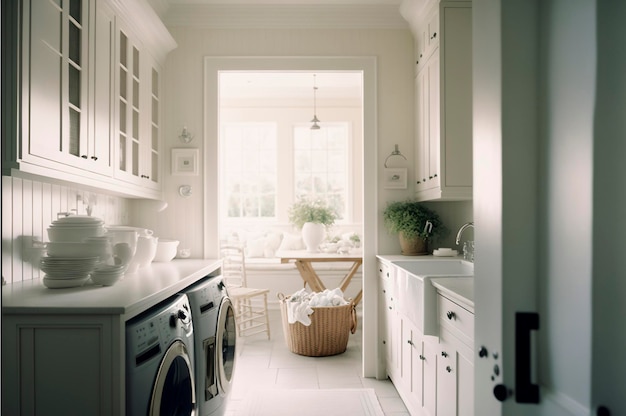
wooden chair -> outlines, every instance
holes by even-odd
[[[234,245],[223,245],[221,249],[221,254],[223,262],[222,273],[229,297],[233,303],[235,311],[235,319],[239,336],[244,337],[266,332],[268,340],[270,339],[270,330],[267,301],[269,289],[260,289],[248,287],[246,274],[245,255],[242,247]]]

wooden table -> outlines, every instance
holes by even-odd
[[[306,287],[307,283],[311,289],[316,292],[324,291],[326,287],[313,267],[313,263],[320,262],[351,262],[352,266],[342,280],[339,287],[344,293],[349,285],[352,278],[358,270],[362,263],[362,256],[335,254],[337,253],[312,253],[304,251],[286,251],[275,254],[281,259],[281,263],[287,263],[294,261]],[[354,299],[355,305],[358,305],[362,297],[362,288]]]

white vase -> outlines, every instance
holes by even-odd
[[[302,235],[303,241],[306,247],[308,252],[318,252],[318,248],[324,239],[326,234],[325,225],[318,223],[306,222],[303,226],[302,231]]]

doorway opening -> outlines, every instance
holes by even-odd
[[[362,205],[359,211],[362,228],[362,253],[363,257],[362,274],[363,297],[361,302],[363,313],[362,321],[363,373],[364,377],[376,377],[378,370],[377,319],[376,306],[376,257],[378,241],[377,182],[376,156],[377,152],[376,77],[376,57],[206,57],[205,61],[204,94],[204,129],[203,156],[205,197],[204,202],[204,258],[215,258],[219,255],[220,237],[220,148],[219,144],[220,132],[220,74],[231,71],[266,72],[305,72],[310,74],[325,72],[356,72],[362,75],[362,154],[360,158],[361,172]],[[313,109],[309,102],[304,125],[308,125]],[[320,112],[318,118],[322,119]]]

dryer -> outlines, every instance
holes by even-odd
[[[183,294],[178,294],[130,320],[126,323],[126,415],[131,416],[195,416],[197,411],[194,377],[194,362],[193,323],[191,317],[191,310],[187,296]]]
[[[236,329],[233,305],[228,297],[223,277],[219,276],[208,276],[185,290],[190,302],[195,335],[195,346],[196,390],[198,398],[198,416],[220,416],[224,414],[228,396],[232,383],[235,366],[236,350]]]

